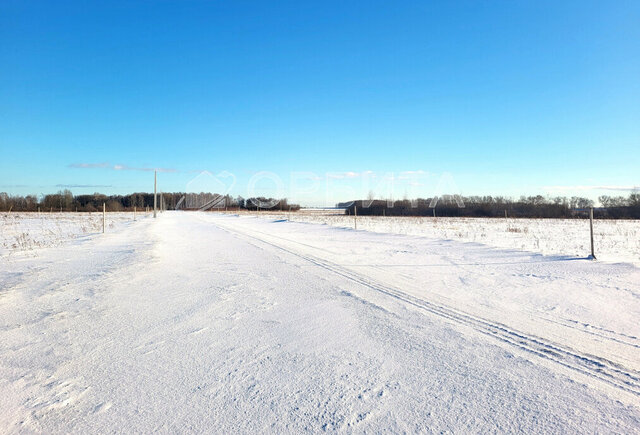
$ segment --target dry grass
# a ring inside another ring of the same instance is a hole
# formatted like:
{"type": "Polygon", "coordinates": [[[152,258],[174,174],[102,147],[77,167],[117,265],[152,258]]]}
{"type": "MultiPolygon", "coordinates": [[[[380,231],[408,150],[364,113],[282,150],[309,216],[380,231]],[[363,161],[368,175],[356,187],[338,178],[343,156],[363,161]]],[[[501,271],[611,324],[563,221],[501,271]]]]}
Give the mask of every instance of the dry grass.
{"type": "MultiPolygon", "coordinates": [[[[71,212],[39,213],[18,213],[14,212],[0,214],[0,256],[10,256],[18,253],[35,254],[39,249],[58,246],[68,241],[79,237],[102,232],[102,213],[75,213],[71,212]]],[[[114,231],[121,223],[132,221],[132,213],[107,213],[107,228],[114,231]]],[[[144,216],[139,214],[140,219],[144,216]]]]}
{"type": "MultiPolygon", "coordinates": [[[[358,216],[358,229],[376,232],[415,235],[429,238],[483,243],[494,247],[525,250],[547,254],[574,256],[584,259],[590,252],[589,224],[587,219],[525,219],[503,218],[455,218],[358,216]]],[[[595,220],[594,225],[594,238],[597,257],[603,260],[632,262],[640,265],[640,220],[595,220]]],[[[291,221],[317,223],[350,228],[354,227],[354,216],[300,212],[290,214],[291,221]]],[[[259,216],[266,218],[288,218],[286,213],[263,213],[259,216]]]]}

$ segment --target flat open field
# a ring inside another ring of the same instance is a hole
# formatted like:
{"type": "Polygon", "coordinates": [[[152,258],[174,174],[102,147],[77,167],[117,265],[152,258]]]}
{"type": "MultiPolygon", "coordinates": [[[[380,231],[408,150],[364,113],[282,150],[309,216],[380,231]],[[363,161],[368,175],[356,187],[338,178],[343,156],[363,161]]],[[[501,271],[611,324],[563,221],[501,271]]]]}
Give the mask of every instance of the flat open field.
{"type": "MultiPolygon", "coordinates": [[[[590,240],[589,221],[585,219],[548,219],[454,218],[357,216],[357,229],[382,233],[403,234],[467,242],[476,242],[495,247],[530,251],[548,255],[564,255],[584,257],[590,254],[590,240]]],[[[594,224],[594,238],[596,257],[600,260],[614,262],[630,262],[640,266],[640,220],[601,220],[595,219],[594,224]]],[[[268,216],[300,222],[318,223],[347,228],[354,228],[354,217],[335,213],[311,212],[302,211],[297,213],[275,213],[261,212],[263,217],[268,216]]]]}
{"type": "MultiPolygon", "coordinates": [[[[486,220],[359,218],[357,232],[351,228],[352,217],[297,214],[290,223],[286,214],[256,216],[189,212],[165,212],[155,219],[112,214],[107,233],[86,224],[81,215],[35,216],[2,221],[3,255],[0,260],[0,426],[7,432],[248,432],[389,431],[400,432],[524,432],[528,433],[639,432],[640,416],[640,268],[629,262],[588,261],[588,226],[584,221],[486,220]],[[10,241],[21,231],[41,243],[24,250],[10,241]],[[584,227],[587,238],[581,245],[569,243],[584,227]],[[47,219],[59,219],[60,231],[46,232],[54,223],[47,219]],[[538,238],[537,247],[529,248],[529,237],[538,238]]],[[[636,256],[638,222],[597,222],[598,231],[618,238],[608,246],[610,259],[636,256]]]]}
{"type": "MultiPolygon", "coordinates": [[[[40,249],[58,246],[71,240],[79,241],[90,236],[102,232],[103,216],[101,212],[85,213],[58,212],[48,213],[34,213],[0,213],[0,257],[15,255],[36,255],[40,249]]],[[[106,231],[112,231],[133,221],[134,217],[133,213],[117,212],[107,214],[106,231]]],[[[151,213],[137,213],[136,220],[151,216],[151,213]]]]}

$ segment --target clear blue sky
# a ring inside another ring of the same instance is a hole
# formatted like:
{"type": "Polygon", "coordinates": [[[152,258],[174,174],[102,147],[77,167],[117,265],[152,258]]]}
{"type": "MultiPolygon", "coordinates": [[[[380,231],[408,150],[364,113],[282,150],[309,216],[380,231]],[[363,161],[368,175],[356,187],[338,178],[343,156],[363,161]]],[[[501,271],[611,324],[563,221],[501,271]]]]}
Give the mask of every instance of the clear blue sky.
{"type": "MultiPolygon", "coordinates": [[[[640,1],[554,1],[328,2],[157,1],[51,2],[0,1],[0,191],[20,194],[53,192],[67,186],[75,193],[151,191],[153,174],[142,169],[166,168],[159,176],[163,191],[183,191],[199,170],[234,173],[235,183],[230,193],[247,196],[250,177],[265,170],[282,179],[284,193],[307,204],[350,199],[370,191],[383,197],[384,187],[364,183],[395,174],[394,196],[430,196],[443,172],[450,173],[460,194],[558,194],[592,196],[599,194],[629,194],[623,188],[640,185],[640,1]],[[305,172],[302,191],[291,192],[291,172],[305,172]],[[403,172],[423,175],[403,186],[403,172]]],[[[271,194],[277,183],[264,177],[255,184],[258,193],[271,194]]]]}

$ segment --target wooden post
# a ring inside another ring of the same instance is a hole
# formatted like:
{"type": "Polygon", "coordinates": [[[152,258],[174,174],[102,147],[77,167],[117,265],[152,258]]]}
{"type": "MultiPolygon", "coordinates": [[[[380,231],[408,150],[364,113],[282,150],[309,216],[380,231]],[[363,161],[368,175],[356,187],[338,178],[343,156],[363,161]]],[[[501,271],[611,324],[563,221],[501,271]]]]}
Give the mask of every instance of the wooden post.
{"type": "Polygon", "coordinates": [[[38,207],[38,217],[40,217],[40,207],[38,207]]]}
{"type": "Polygon", "coordinates": [[[433,211],[433,216],[435,219],[436,215],[436,210],[434,206],[433,211]]]}
{"type": "Polygon", "coordinates": [[[508,217],[506,208],[504,211],[505,217],[506,219],[508,217]]]}
{"type": "Polygon", "coordinates": [[[154,204],[153,217],[156,218],[157,216],[157,171],[154,171],[154,204]]]}
{"type": "Polygon", "coordinates": [[[357,206],[354,206],[354,229],[357,230],[357,206]]]}
{"type": "Polygon", "coordinates": [[[102,232],[105,233],[106,223],[106,206],[104,202],[103,203],[103,225],[102,232]]]}
{"type": "Polygon", "coordinates": [[[593,227],[593,207],[591,207],[590,210],[590,232],[591,252],[591,258],[595,260],[596,258],[594,251],[594,246],[593,227]]]}
{"type": "Polygon", "coordinates": [[[136,221],[136,206],[134,206],[134,221],[136,221]]]}

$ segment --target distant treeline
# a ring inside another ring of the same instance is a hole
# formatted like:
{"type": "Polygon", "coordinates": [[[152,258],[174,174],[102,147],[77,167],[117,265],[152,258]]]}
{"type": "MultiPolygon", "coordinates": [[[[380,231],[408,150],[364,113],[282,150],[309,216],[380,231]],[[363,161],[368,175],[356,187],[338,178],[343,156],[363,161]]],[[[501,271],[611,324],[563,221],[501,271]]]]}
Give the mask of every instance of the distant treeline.
{"type": "MultiPolygon", "coordinates": [[[[107,211],[131,211],[136,207],[139,211],[148,208],[152,209],[154,204],[154,193],[135,193],[128,195],[106,195],[98,193],[87,195],[74,195],[68,190],[64,190],[57,193],[44,195],[40,198],[34,195],[19,196],[0,192],[0,211],[69,211],[88,212],[101,211],[104,203],[107,211]]],[[[227,207],[254,210],[260,205],[261,209],[296,210],[300,208],[298,204],[289,204],[287,199],[277,199],[260,197],[245,199],[239,196],[235,198],[228,196],[221,196],[221,200],[215,205],[218,209],[227,207]]],[[[171,210],[176,208],[176,206],[185,195],[183,192],[157,193],[157,204],[158,208],[163,205],[164,209],[171,210]]]]}
{"type": "MultiPolygon", "coordinates": [[[[514,199],[502,197],[480,196],[459,197],[465,207],[459,207],[458,203],[451,197],[440,198],[436,203],[435,214],[442,217],[505,217],[505,212],[508,217],[553,218],[568,218],[584,216],[594,204],[592,200],[580,197],[544,197],[539,195],[514,199]]],[[[74,195],[68,189],[57,193],[45,195],[40,198],[34,195],[18,196],[0,192],[0,211],[70,211],[87,212],[100,211],[104,202],[108,211],[132,211],[135,206],[138,210],[153,209],[153,193],[135,193],[128,195],[107,195],[96,193],[89,195],[74,195]]],[[[353,215],[357,206],[357,215],[418,216],[433,216],[432,198],[421,198],[413,201],[409,200],[390,201],[384,200],[359,200],[337,205],[346,208],[345,214],[353,215]]],[[[628,197],[618,196],[602,196],[598,198],[601,206],[594,209],[594,215],[599,218],[628,219],[640,219],[640,193],[632,193],[628,197]]],[[[264,209],[288,211],[300,209],[300,205],[288,203],[287,199],[230,197],[220,195],[221,201],[216,203],[216,208],[236,208],[249,210],[264,209]]],[[[165,209],[175,209],[185,195],[183,192],[158,193],[158,208],[163,204],[165,209]]],[[[184,208],[184,200],[179,208],[184,208]]]]}
{"type": "MultiPolygon", "coordinates": [[[[450,197],[439,199],[435,205],[435,215],[443,217],[504,217],[543,218],[570,218],[584,216],[594,204],[592,200],[580,197],[559,197],[549,198],[538,195],[515,199],[500,197],[482,196],[458,197],[465,207],[460,207],[457,201],[450,197]]],[[[417,216],[434,216],[434,209],[431,205],[432,198],[425,199],[392,201],[380,200],[360,200],[337,205],[346,207],[345,214],[353,215],[356,210],[358,215],[417,216]]],[[[599,197],[600,207],[594,208],[594,216],[600,218],[625,219],[640,219],[640,193],[633,193],[626,197],[618,196],[614,197],[604,196],[599,197]]]]}
{"type": "Polygon", "coordinates": [[[262,210],[297,211],[300,209],[300,205],[296,204],[290,204],[286,198],[278,200],[273,198],[258,197],[245,199],[241,197],[237,197],[231,201],[236,201],[230,207],[238,207],[249,210],[256,210],[259,208],[262,210]]]}

